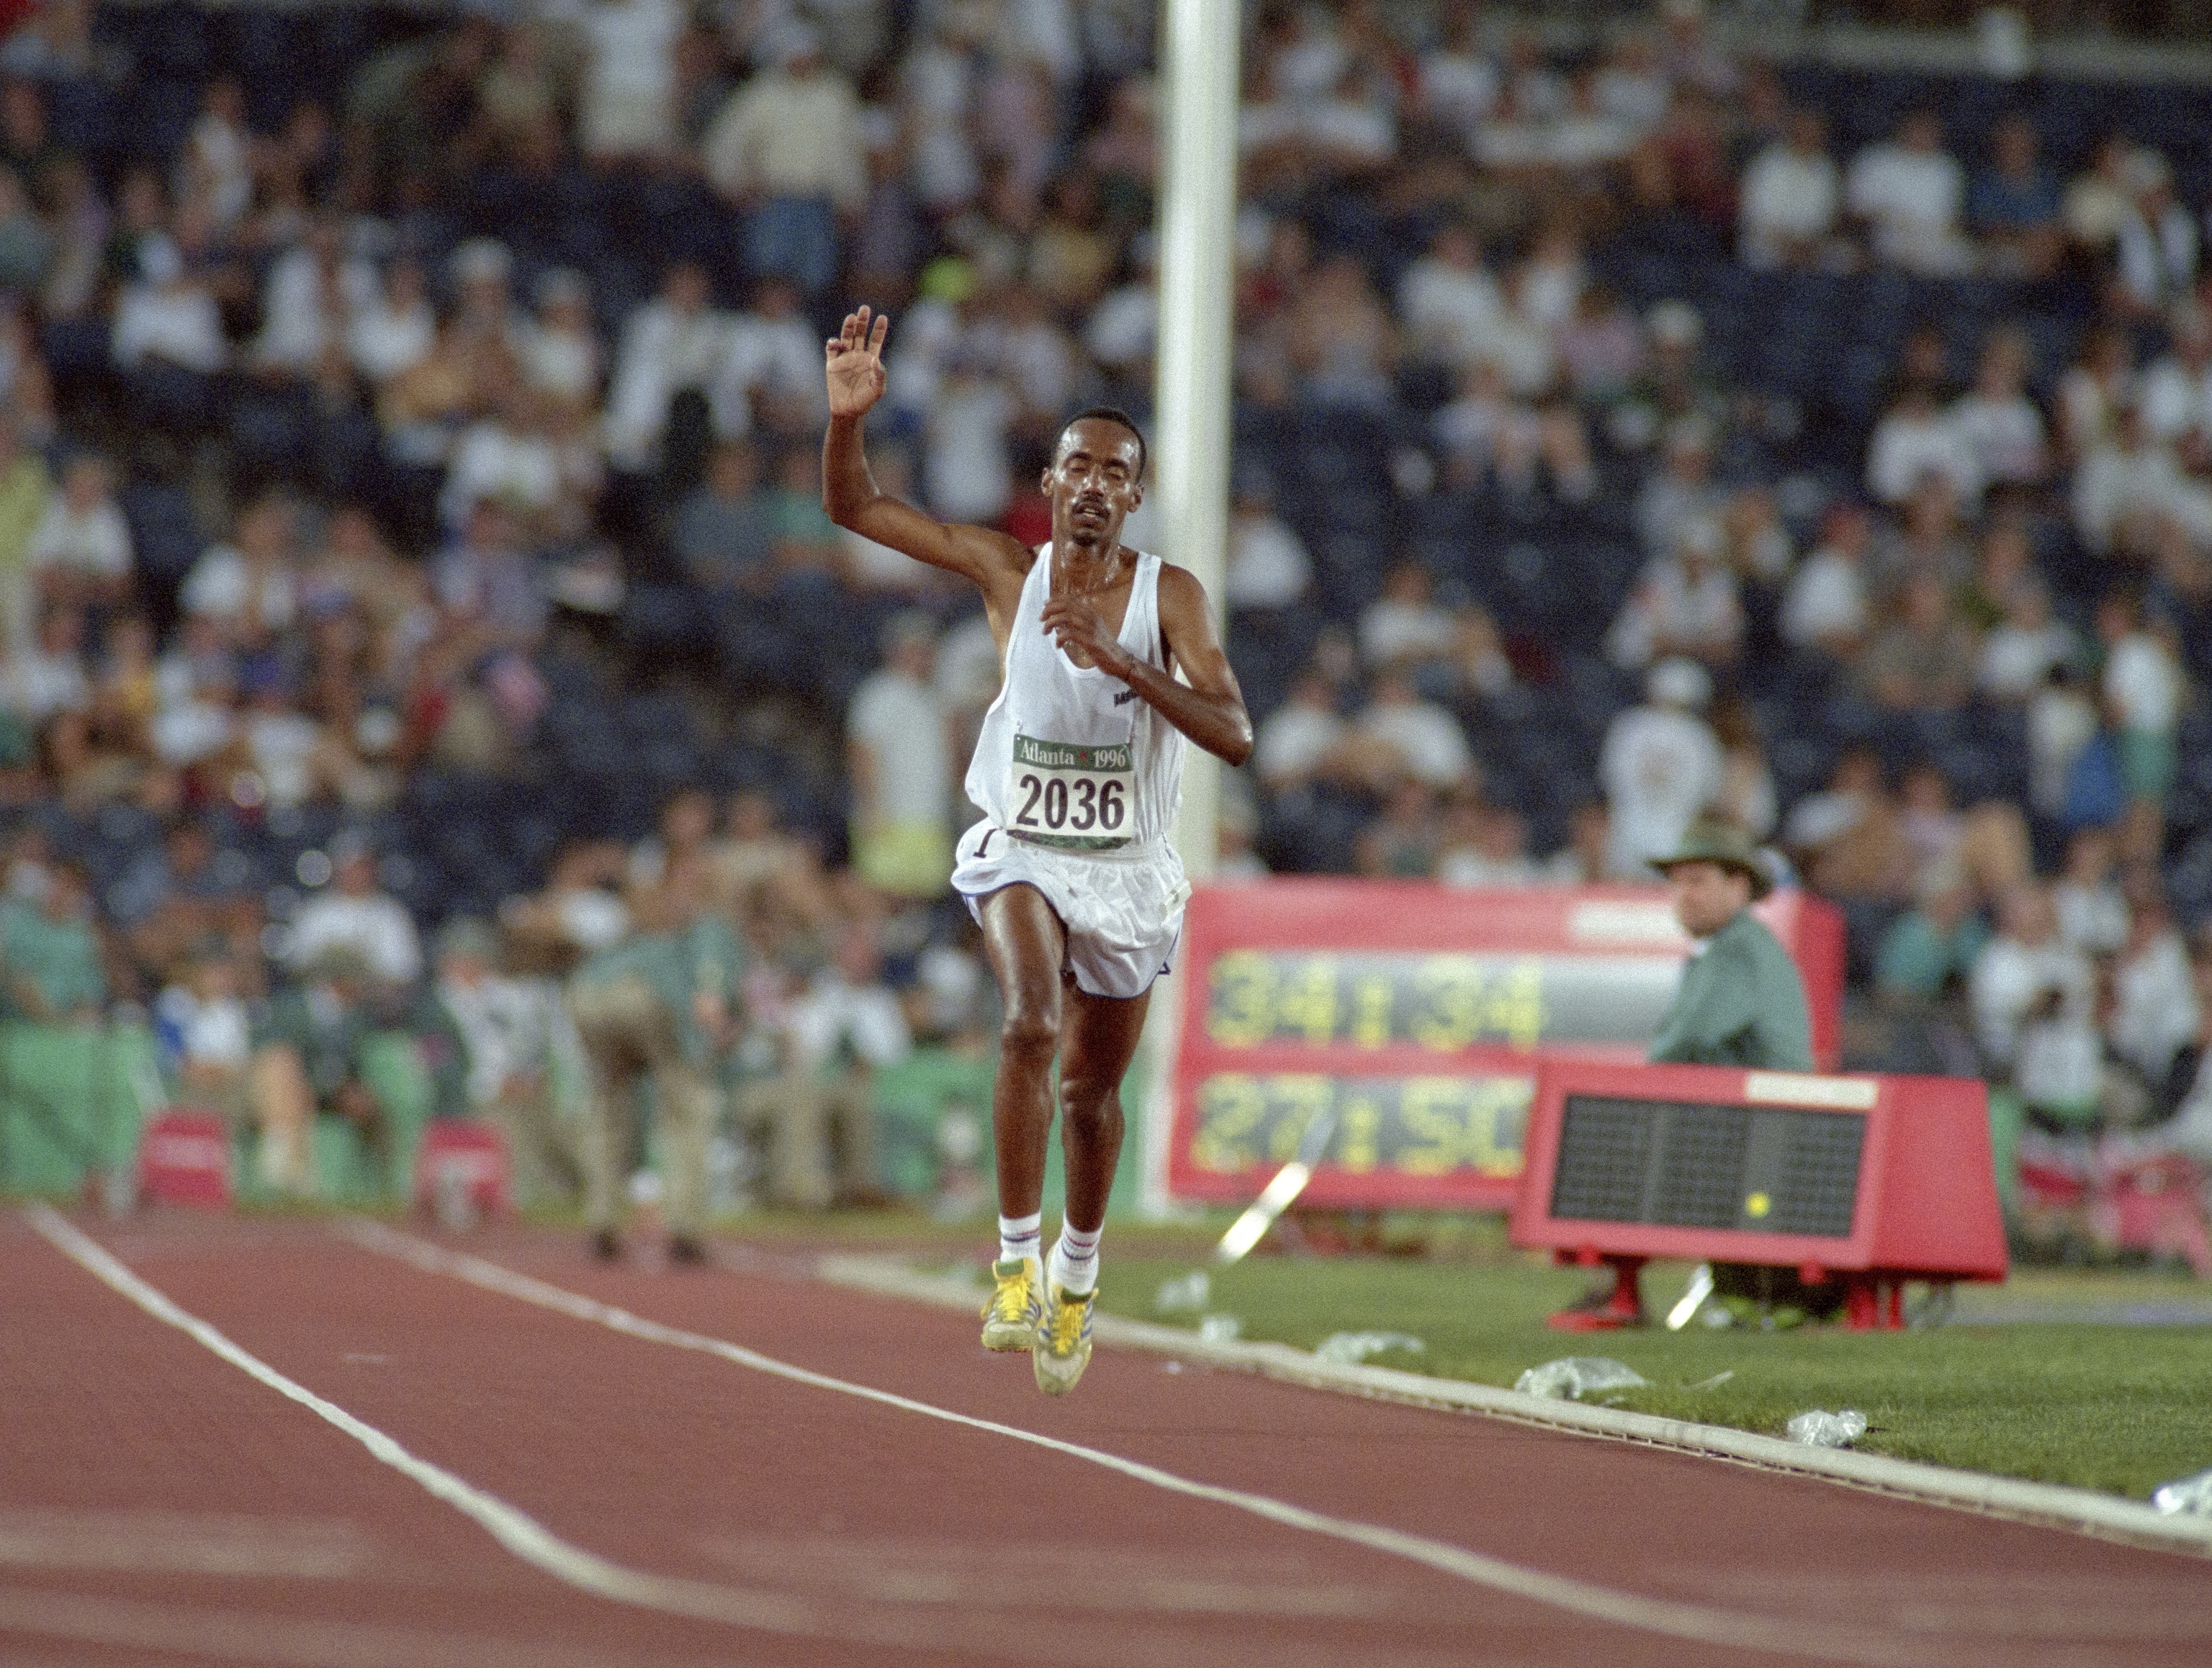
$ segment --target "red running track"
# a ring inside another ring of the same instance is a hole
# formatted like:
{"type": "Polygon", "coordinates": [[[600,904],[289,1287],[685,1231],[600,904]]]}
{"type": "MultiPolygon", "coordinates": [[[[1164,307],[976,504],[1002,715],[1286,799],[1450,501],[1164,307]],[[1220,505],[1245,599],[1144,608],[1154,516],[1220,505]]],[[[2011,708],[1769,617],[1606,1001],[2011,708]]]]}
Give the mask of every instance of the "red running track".
{"type": "Polygon", "coordinates": [[[827,1288],[790,1264],[734,1250],[707,1271],[596,1268],[568,1235],[489,1234],[460,1247],[558,1289],[836,1380],[824,1385],[632,1334],[386,1255],[324,1224],[167,1217],[82,1227],[131,1272],[271,1368],[545,1534],[532,1562],[348,1434],[106,1285],[17,1216],[0,1223],[0,1668],[173,1668],[210,1662],[361,1668],[585,1668],[717,1664],[1438,1665],[1893,1664],[1904,1668],[2201,1664],[2212,1658],[2212,1569],[2197,1561],[1641,1447],[1345,1398],[1103,1350],[1073,1398],[1040,1398],[1023,1359],[986,1356],[960,1317],[827,1288]],[[1200,1498],[1100,1463],[1102,1454],[1315,1514],[1200,1498]],[[851,1386],[891,1392],[922,1407],[866,1399],[851,1386]]]}

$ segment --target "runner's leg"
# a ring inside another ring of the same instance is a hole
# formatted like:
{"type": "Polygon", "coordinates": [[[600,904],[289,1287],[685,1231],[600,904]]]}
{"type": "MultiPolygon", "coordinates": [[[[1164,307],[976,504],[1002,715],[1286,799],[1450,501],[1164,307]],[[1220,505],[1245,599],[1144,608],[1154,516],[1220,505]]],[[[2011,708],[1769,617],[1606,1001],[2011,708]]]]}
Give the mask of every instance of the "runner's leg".
{"type": "Polygon", "coordinates": [[[1065,988],[1066,1015],[1061,1038],[1060,1105],[1066,1175],[1066,1222],[1087,1234],[1101,1229],[1125,1131],[1120,1089],[1141,1034],[1151,992],[1127,999],[1088,995],[1070,981],[1065,988]]]}
{"type": "Polygon", "coordinates": [[[1032,1216],[1041,1210],[1042,1180],[1053,1110],[1049,1083],[1053,1058],[1060,1041],[1063,1010],[1060,971],[1065,955],[1065,929],[1041,891],[1018,883],[988,895],[979,906],[987,955],[1000,987],[1004,1009],[1000,1059],[993,1097],[994,1135],[1000,1216],[1007,1219],[1032,1216]]]}

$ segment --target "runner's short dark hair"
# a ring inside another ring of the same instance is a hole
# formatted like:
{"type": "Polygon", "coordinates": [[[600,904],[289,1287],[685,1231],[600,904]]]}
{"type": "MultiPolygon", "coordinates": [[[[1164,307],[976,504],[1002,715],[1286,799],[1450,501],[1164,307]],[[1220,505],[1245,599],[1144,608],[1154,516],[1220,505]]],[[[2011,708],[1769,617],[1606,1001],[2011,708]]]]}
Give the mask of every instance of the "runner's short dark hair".
{"type": "Polygon", "coordinates": [[[1093,405],[1079,410],[1068,418],[1060,433],[1063,439],[1068,428],[1079,422],[1088,420],[1097,420],[1112,422],[1125,428],[1137,439],[1139,449],[1139,476],[1143,476],[1148,455],[1146,440],[1133,418],[1120,408],[1106,405],[1093,405]]]}

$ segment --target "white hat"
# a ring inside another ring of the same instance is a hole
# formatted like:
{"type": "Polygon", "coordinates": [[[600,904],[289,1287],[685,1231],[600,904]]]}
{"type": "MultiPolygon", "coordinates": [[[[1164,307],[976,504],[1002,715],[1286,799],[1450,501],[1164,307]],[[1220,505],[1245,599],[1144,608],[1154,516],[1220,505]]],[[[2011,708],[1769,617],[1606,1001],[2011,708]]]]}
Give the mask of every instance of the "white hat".
{"type": "Polygon", "coordinates": [[[1711,677],[1703,666],[1690,659],[1675,656],[1656,664],[1646,677],[1646,697],[1652,705],[1701,712],[1710,702],[1712,693],[1711,677]]]}

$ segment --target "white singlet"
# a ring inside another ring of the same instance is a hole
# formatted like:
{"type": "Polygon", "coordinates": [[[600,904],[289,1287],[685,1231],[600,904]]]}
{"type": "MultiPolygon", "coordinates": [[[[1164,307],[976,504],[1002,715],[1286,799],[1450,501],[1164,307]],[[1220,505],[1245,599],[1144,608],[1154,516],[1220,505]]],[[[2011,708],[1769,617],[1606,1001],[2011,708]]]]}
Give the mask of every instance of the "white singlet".
{"type": "MultiPolygon", "coordinates": [[[[1121,998],[1139,996],[1170,963],[1190,887],[1166,836],[1180,801],[1183,736],[1127,684],[1101,670],[1079,667],[1040,623],[1050,589],[1052,550],[1046,545],[1025,579],[1010,630],[1001,689],[985,717],[965,785],[967,794],[986,816],[962,838],[952,883],[977,915],[981,898],[1011,884],[1031,884],[1047,898],[1066,931],[1068,969],[1088,994],[1121,998]]],[[[1167,666],[1157,605],[1160,558],[1139,552],[1118,643],[1130,654],[1164,671],[1167,666]]]]}

